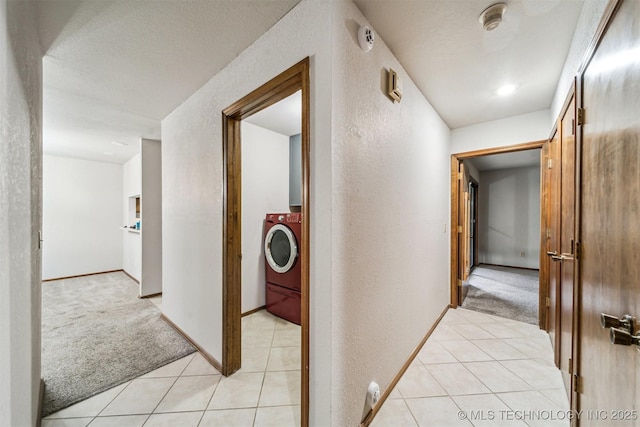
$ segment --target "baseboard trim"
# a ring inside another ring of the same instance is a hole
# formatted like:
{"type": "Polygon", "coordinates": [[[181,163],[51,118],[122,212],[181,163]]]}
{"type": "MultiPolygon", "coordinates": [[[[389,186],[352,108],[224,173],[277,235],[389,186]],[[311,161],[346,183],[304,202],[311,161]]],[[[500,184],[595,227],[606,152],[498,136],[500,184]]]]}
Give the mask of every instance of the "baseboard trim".
{"type": "Polygon", "coordinates": [[[496,264],[486,263],[482,263],[477,265],[477,267],[486,266],[501,267],[517,269],[535,271],[539,271],[539,268],[532,268],[515,266],[496,264]]]}
{"type": "MultiPolygon", "coordinates": [[[[102,274],[119,272],[123,271],[124,272],[125,271],[121,269],[119,270],[112,270],[100,272],[91,273],[76,275],[53,278],[42,280],[42,282],[47,282],[60,280],[76,278],[102,274]]],[[[126,272],[124,273],[128,275],[126,272]]]]}
{"type": "Polygon", "coordinates": [[[202,356],[216,369],[220,372],[222,372],[222,365],[211,355],[206,351],[194,340],[184,331],[179,327],[163,313],[159,316],[166,322],[188,341],[192,345],[193,345],[202,356]]]}
{"type": "Polygon", "coordinates": [[[42,377],[40,380],[39,397],[37,411],[37,418],[35,426],[37,427],[41,427],[42,415],[43,408],[44,404],[45,384],[44,380],[42,377]]]}
{"type": "Polygon", "coordinates": [[[253,309],[241,314],[241,317],[244,317],[255,313],[261,310],[266,309],[266,305],[263,305],[263,306],[253,309]]]}
{"type": "Polygon", "coordinates": [[[119,271],[121,271],[131,279],[137,283],[140,284],[140,281],[127,272],[127,271],[123,269],[119,271]]]}
{"type": "Polygon", "coordinates": [[[147,295],[139,296],[139,298],[143,299],[150,298],[163,295],[162,294],[162,292],[158,292],[156,293],[147,295]]]}
{"type": "Polygon", "coordinates": [[[378,402],[367,414],[361,422],[360,427],[368,427],[375,417],[390,394],[413,361],[417,356],[426,342],[440,322],[446,313],[451,308],[451,304],[448,304],[439,316],[418,345],[413,351],[407,360],[396,375],[394,377],[381,395],[378,402]]]}

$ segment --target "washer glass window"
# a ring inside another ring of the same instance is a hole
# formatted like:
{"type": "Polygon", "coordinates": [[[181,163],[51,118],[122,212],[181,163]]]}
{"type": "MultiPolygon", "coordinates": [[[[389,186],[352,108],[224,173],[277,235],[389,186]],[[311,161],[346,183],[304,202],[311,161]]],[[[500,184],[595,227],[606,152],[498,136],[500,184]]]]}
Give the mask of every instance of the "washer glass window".
{"type": "Polygon", "coordinates": [[[294,265],[297,255],[297,243],[294,235],[289,228],[282,224],[276,224],[270,229],[265,238],[265,253],[268,264],[273,270],[279,273],[286,273],[294,265]]]}

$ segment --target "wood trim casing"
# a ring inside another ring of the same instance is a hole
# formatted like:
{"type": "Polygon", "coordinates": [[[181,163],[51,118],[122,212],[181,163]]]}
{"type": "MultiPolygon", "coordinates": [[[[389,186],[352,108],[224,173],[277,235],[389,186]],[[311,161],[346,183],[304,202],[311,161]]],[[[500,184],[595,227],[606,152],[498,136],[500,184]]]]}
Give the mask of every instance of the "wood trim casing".
{"type": "Polygon", "coordinates": [[[241,318],[242,317],[248,316],[264,309],[266,309],[266,306],[261,306],[256,308],[245,312],[241,314],[241,318]]]}
{"type": "Polygon", "coordinates": [[[158,292],[156,293],[147,295],[139,296],[140,299],[146,299],[155,297],[163,295],[162,294],[162,292],[158,292]]]}
{"type": "Polygon", "coordinates": [[[122,272],[126,275],[132,280],[137,283],[140,284],[140,281],[134,277],[125,270],[123,268],[122,272]]]}
{"type": "Polygon", "coordinates": [[[547,140],[539,140],[520,144],[456,153],[451,155],[451,199],[450,254],[451,258],[450,279],[450,302],[453,308],[458,307],[458,285],[457,287],[459,259],[458,258],[458,237],[457,233],[458,217],[458,173],[461,161],[463,160],[486,155],[508,153],[542,148],[547,140]]]}
{"type": "Polygon", "coordinates": [[[100,272],[91,273],[76,275],[62,277],[42,280],[43,283],[46,282],[69,279],[84,277],[95,275],[111,273],[119,272],[123,272],[137,282],[137,280],[133,279],[127,272],[122,269],[118,269],[120,270],[112,270],[100,272]]]}
{"type": "Polygon", "coordinates": [[[268,107],[300,90],[302,94],[302,124],[301,128],[302,174],[302,242],[300,252],[301,270],[301,426],[307,427],[309,422],[309,291],[310,203],[310,79],[309,75],[310,61],[307,57],[223,110],[222,114],[223,130],[223,186],[224,190],[223,207],[223,296],[222,366],[221,373],[226,376],[233,374],[240,368],[241,360],[241,187],[240,121],[268,107]]]}
{"type": "Polygon", "coordinates": [[[205,350],[194,340],[184,331],[179,327],[162,312],[159,317],[168,324],[174,329],[186,340],[194,347],[195,347],[200,354],[217,370],[221,372],[222,366],[214,357],[205,350]]]}
{"type": "Polygon", "coordinates": [[[378,402],[366,415],[362,421],[359,427],[365,427],[369,426],[381,408],[383,404],[391,394],[393,390],[413,361],[417,356],[433,332],[447,312],[452,306],[448,305],[442,312],[417,346],[412,352],[398,372],[393,378],[383,393],[382,393],[378,402]]]}

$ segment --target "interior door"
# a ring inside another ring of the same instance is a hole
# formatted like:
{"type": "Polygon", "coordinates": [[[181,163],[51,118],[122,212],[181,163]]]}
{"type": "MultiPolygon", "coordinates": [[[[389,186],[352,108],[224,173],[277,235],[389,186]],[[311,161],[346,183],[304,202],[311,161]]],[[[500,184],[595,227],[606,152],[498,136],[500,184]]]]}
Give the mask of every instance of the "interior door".
{"type": "Polygon", "coordinates": [[[548,216],[546,253],[547,259],[546,264],[548,272],[549,302],[548,321],[548,330],[554,350],[554,360],[557,367],[560,363],[560,345],[559,341],[560,337],[559,326],[560,272],[559,263],[553,257],[559,256],[560,236],[560,174],[561,170],[560,143],[560,124],[558,128],[548,145],[548,155],[547,178],[549,183],[548,188],[548,216]]]}
{"type": "Polygon", "coordinates": [[[458,304],[461,306],[468,292],[469,258],[469,173],[463,162],[460,162],[460,166],[458,178],[458,246],[459,258],[458,269],[459,299],[458,304]]]}
{"type": "Polygon", "coordinates": [[[575,236],[575,167],[576,163],[575,152],[575,97],[571,94],[571,99],[560,122],[561,144],[561,160],[560,171],[561,175],[560,204],[560,236],[559,257],[552,257],[552,261],[558,265],[560,279],[560,293],[559,297],[560,313],[558,330],[560,335],[559,360],[559,365],[568,395],[571,395],[571,375],[573,371],[573,353],[574,301],[574,272],[575,262],[574,258],[575,236]]]}
{"type": "MultiPolygon", "coordinates": [[[[580,426],[603,425],[640,426],[640,353],[637,346],[614,345],[610,344],[610,330],[600,327],[600,313],[640,316],[640,129],[638,115],[640,108],[640,64],[638,53],[640,42],[640,1],[626,0],[621,2],[593,57],[582,75],[582,106],[585,112],[585,122],[582,126],[582,143],[579,149],[581,159],[580,264],[579,356],[577,377],[579,409],[592,416],[581,416],[580,426]]],[[[634,333],[639,334],[637,324],[634,333]]]]}

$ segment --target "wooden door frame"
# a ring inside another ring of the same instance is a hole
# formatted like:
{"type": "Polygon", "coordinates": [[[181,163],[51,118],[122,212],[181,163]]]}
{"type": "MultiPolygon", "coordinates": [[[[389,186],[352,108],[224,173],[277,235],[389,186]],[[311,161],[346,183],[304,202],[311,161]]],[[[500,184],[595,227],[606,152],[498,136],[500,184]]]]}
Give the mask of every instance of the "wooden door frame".
{"type": "Polygon", "coordinates": [[[470,264],[470,269],[473,270],[473,267],[478,264],[478,215],[479,211],[478,206],[478,201],[479,183],[474,178],[470,176],[470,184],[475,190],[473,213],[473,217],[476,221],[471,226],[473,233],[473,244],[471,248],[471,252],[473,253],[473,258],[472,256],[474,262],[470,264]]]}
{"type": "Polygon", "coordinates": [[[223,110],[222,114],[223,130],[223,186],[224,190],[223,223],[223,308],[222,359],[221,368],[223,375],[228,376],[237,371],[241,365],[241,199],[242,190],[241,181],[241,144],[240,125],[242,120],[276,103],[300,90],[302,101],[302,118],[301,139],[302,161],[302,243],[300,250],[301,276],[301,427],[308,427],[309,417],[309,279],[310,194],[309,190],[310,162],[310,97],[309,56],[223,110]]]}
{"type": "MultiPolygon", "coordinates": [[[[460,163],[464,160],[487,155],[507,153],[537,149],[541,149],[547,141],[547,139],[519,144],[451,154],[451,211],[450,244],[451,248],[450,285],[450,303],[453,308],[458,307],[458,296],[459,292],[457,283],[458,277],[459,261],[458,257],[459,251],[457,226],[458,222],[458,174],[460,163]]],[[[540,298],[543,302],[546,295],[546,290],[540,287],[540,298]]],[[[539,320],[542,320],[543,314],[543,304],[539,304],[539,320]]]]}

